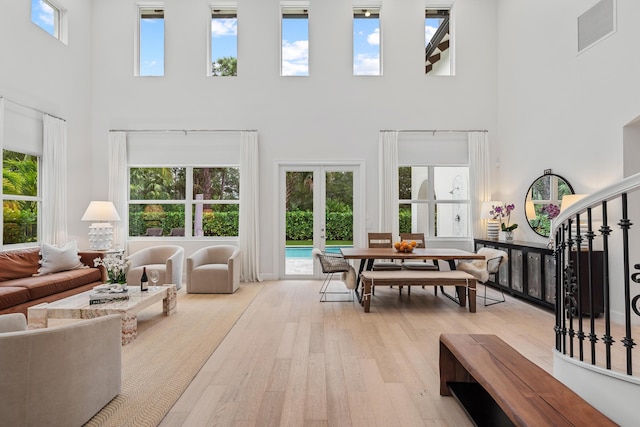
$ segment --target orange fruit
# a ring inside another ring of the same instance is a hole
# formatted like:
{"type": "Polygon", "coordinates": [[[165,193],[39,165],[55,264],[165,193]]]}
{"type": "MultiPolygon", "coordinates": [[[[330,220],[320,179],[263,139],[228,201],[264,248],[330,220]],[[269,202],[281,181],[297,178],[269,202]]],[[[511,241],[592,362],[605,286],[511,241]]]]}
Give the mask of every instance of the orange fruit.
{"type": "Polygon", "coordinates": [[[401,244],[401,242],[395,242],[394,246],[397,251],[400,248],[401,244]]]}
{"type": "Polygon", "coordinates": [[[412,247],[416,247],[417,243],[415,240],[412,240],[410,243],[410,244],[412,247]]]}

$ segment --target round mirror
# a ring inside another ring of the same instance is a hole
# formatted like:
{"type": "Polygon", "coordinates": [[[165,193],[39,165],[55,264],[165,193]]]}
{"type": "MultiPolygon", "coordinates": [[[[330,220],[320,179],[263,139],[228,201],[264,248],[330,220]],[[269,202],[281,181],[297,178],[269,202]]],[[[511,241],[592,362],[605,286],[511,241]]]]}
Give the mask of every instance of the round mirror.
{"type": "Polygon", "coordinates": [[[557,174],[547,173],[535,180],[528,189],[525,200],[525,213],[528,224],[536,233],[544,237],[549,237],[550,232],[551,220],[559,214],[560,210],[560,204],[563,196],[569,194],[574,194],[573,189],[567,180],[557,174]]]}

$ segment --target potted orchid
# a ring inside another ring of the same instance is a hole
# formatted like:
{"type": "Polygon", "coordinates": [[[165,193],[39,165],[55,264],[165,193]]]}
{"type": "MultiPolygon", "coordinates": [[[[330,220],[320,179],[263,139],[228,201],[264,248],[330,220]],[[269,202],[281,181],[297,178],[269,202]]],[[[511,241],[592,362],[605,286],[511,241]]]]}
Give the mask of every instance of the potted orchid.
{"type": "Polygon", "coordinates": [[[501,231],[506,233],[506,240],[513,240],[513,232],[518,226],[518,224],[510,224],[510,214],[515,208],[515,204],[505,204],[498,206],[492,206],[492,210],[490,212],[494,220],[500,221],[501,225],[501,231]]]}
{"type": "Polygon", "coordinates": [[[128,270],[130,266],[130,262],[125,260],[118,256],[107,255],[104,258],[100,257],[94,259],[94,266],[98,267],[103,266],[107,273],[109,283],[116,284],[126,284],[126,278],[128,270]]]}

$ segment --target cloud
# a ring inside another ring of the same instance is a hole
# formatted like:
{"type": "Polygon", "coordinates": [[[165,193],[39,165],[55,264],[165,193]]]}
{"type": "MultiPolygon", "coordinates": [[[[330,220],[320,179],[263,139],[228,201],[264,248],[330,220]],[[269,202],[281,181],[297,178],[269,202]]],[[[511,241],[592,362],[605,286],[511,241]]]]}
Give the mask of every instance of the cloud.
{"type": "Polygon", "coordinates": [[[232,36],[237,35],[237,19],[213,19],[211,23],[211,32],[213,37],[232,36]]]}
{"type": "Polygon", "coordinates": [[[429,42],[430,42],[437,29],[436,27],[429,26],[425,26],[425,45],[429,42]]]}
{"type": "Polygon", "coordinates": [[[380,29],[376,28],[373,33],[367,35],[367,42],[371,45],[379,45],[380,43],[380,29]]]}
{"type": "Polygon", "coordinates": [[[50,6],[41,0],[40,0],[37,7],[38,15],[38,21],[46,25],[53,26],[54,24],[54,9],[50,6]]]}
{"type": "Polygon", "coordinates": [[[287,76],[304,75],[308,75],[308,40],[301,40],[291,43],[283,39],[282,52],[282,75],[287,76]]]}
{"type": "Polygon", "coordinates": [[[354,63],[354,75],[380,75],[380,59],[378,54],[360,54],[355,56],[354,63]]]}

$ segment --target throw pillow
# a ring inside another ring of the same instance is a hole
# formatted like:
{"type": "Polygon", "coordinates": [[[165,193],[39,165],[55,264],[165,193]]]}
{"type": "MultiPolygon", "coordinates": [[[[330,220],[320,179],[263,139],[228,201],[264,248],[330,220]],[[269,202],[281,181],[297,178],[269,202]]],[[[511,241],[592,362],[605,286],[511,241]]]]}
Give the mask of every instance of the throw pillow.
{"type": "Polygon", "coordinates": [[[75,269],[84,267],[79,257],[76,241],[70,241],[61,248],[47,243],[42,243],[40,254],[41,254],[40,267],[38,271],[38,275],[43,275],[63,271],[75,269]]]}

